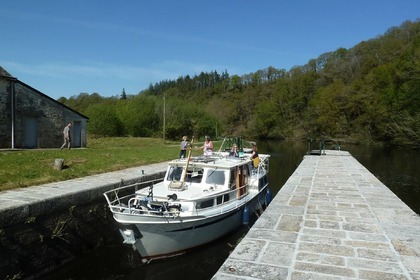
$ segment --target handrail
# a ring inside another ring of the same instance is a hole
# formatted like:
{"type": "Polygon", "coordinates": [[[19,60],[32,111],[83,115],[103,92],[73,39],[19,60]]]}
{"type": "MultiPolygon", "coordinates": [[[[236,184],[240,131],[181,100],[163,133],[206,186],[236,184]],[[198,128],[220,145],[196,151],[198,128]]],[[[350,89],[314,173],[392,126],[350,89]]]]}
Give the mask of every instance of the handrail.
{"type": "MultiPolygon", "coordinates": [[[[115,203],[118,199],[116,197],[115,199],[111,201],[108,196],[105,196],[108,202],[108,204],[112,212],[123,212],[124,209],[127,209],[129,214],[133,211],[131,210],[137,210],[141,211],[141,209],[135,209],[131,207],[131,203],[129,202],[134,199],[135,193],[132,193],[132,194],[125,196],[119,199],[124,199],[131,197],[127,202],[127,205],[125,206],[115,204],[115,203]],[[113,209],[118,209],[119,211],[115,210],[113,209]]],[[[207,197],[202,200],[205,200],[214,199],[219,196],[222,195],[230,195],[231,193],[235,193],[239,190],[235,188],[235,189],[228,190],[227,192],[215,194],[207,197]]],[[[138,184],[130,184],[132,185],[125,186],[114,190],[108,191],[107,192],[108,194],[113,192],[114,191],[116,192],[115,193],[122,188],[133,187],[134,187],[138,184]]],[[[202,209],[198,209],[194,207],[196,212],[198,213],[202,210],[207,210],[211,208],[215,208],[220,205],[214,204],[213,206],[204,208],[202,209]]],[[[154,210],[149,209],[148,212],[150,214],[161,214],[161,212],[154,210]]],[[[190,202],[194,203],[195,206],[197,202],[196,200],[183,200],[180,202],[185,202],[189,203],[190,202]]],[[[169,212],[164,212],[165,215],[167,215],[171,216],[173,214],[169,212]]],[[[241,202],[241,198],[235,200],[237,204],[241,202]]],[[[244,189],[247,187],[245,186],[241,186],[240,189],[244,189]]],[[[224,201],[223,204],[227,203],[231,200],[227,201],[224,201]]],[[[241,197],[244,196],[243,194],[241,197]]]]}
{"type": "Polygon", "coordinates": [[[128,189],[137,187],[141,186],[140,190],[156,183],[163,181],[163,178],[159,178],[161,179],[156,179],[148,181],[135,183],[123,186],[104,192],[105,199],[107,200],[109,206],[115,206],[115,202],[118,201],[120,204],[122,199],[123,200],[135,195],[135,192],[131,192],[128,194],[120,197],[118,193],[128,189]],[[112,199],[111,200],[111,195],[115,195],[116,196],[112,199]]]}

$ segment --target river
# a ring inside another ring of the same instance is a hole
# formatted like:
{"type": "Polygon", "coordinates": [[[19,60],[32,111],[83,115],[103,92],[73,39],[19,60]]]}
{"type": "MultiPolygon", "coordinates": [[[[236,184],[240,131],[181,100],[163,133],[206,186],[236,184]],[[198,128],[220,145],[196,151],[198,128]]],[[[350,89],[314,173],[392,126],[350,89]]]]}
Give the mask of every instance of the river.
{"type": "MultiPolygon", "coordinates": [[[[244,225],[235,232],[199,249],[181,256],[166,260],[156,261],[143,265],[137,252],[133,251],[130,246],[123,245],[119,234],[114,226],[110,227],[111,241],[94,251],[70,263],[48,277],[49,280],[78,279],[106,279],[110,280],[121,279],[134,280],[175,279],[194,280],[209,279],[214,275],[235,246],[246,233],[249,227],[244,225]]],[[[340,149],[349,151],[355,158],[388,187],[403,201],[418,214],[420,214],[420,151],[398,148],[358,146],[352,145],[342,145],[340,149]]],[[[259,143],[259,152],[272,154],[270,164],[270,188],[274,196],[301,162],[308,149],[307,143],[297,142],[268,141],[259,143]]],[[[336,145],[332,145],[326,149],[334,149],[336,145]]],[[[114,221],[109,221],[112,226],[114,221]]],[[[317,149],[314,144],[312,148],[317,149]]]]}

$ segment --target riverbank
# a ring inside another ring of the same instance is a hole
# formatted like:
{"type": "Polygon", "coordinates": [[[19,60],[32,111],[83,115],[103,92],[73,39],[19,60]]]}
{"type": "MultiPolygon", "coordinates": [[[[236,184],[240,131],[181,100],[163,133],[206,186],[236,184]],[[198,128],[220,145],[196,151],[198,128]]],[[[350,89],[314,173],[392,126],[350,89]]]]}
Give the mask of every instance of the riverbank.
{"type": "MultiPolygon", "coordinates": [[[[112,137],[108,138],[88,138],[88,148],[67,150],[53,149],[34,149],[20,150],[16,149],[0,150],[0,191],[11,189],[25,188],[55,182],[59,182],[103,173],[116,171],[137,166],[141,166],[170,160],[178,157],[179,153],[179,143],[166,141],[156,138],[124,137],[112,137]],[[55,168],[55,163],[57,159],[62,159],[63,163],[61,171],[55,168]]],[[[201,151],[193,151],[197,153],[201,153],[201,151]]]]}

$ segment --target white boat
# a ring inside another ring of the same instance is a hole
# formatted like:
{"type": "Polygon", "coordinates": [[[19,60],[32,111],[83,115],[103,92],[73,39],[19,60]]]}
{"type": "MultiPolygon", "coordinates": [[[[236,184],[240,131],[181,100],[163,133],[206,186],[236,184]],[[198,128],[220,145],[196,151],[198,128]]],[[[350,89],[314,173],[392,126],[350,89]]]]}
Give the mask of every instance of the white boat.
{"type": "Polygon", "coordinates": [[[132,244],[133,248],[138,251],[145,262],[155,259],[168,257],[181,254],[191,249],[212,241],[238,228],[241,224],[249,222],[250,214],[265,207],[271,198],[268,188],[269,180],[268,175],[270,154],[259,154],[259,162],[251,160],[249,154],[242,154],[238,157],[231,157],[228,152],[216,152],[210,157],[191,157],[191,148],[187,159],[178,159],[169,162],[165,177],[158,182],[149,182],[147,187],[139,189],[139,184],[120,187],[104,193],[106,199],[114,218],[119,224],[121,234],[126,244],[132,244]]]}

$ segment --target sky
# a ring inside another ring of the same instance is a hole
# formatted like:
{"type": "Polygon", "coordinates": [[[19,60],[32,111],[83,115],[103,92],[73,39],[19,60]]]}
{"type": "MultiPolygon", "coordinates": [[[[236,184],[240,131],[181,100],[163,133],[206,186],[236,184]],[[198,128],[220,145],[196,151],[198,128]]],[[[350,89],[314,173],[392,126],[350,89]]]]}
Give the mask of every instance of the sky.
{"type": "Polygon", "coordinates": [[[406,20],[414,21],[420,19],[420,1],[416,0],[263,0],[259,1],[243,0],[155,0],[151,1],[129,0],[120,1],[102,0],[76,0],[68,1],[46,0],[16,0],[2,2],[0,12],[0,65],[14,77],[53,98],[77,96],[81,93],[97,93],[104,97],[119,96],[124,89],[127,94],[136,94],[153,84],[165,80],[173,80],[186,75],[194,76],[204,72],[216,71],[220,73],[226,71],[231,75],[242,75],[252,73],[270,66],[280,69],[290,70],[293,66],[301,66],[323,54],[341,48],[349,49],[361,42],[378,37],[391,28],[400,26],[406,20]]]}

